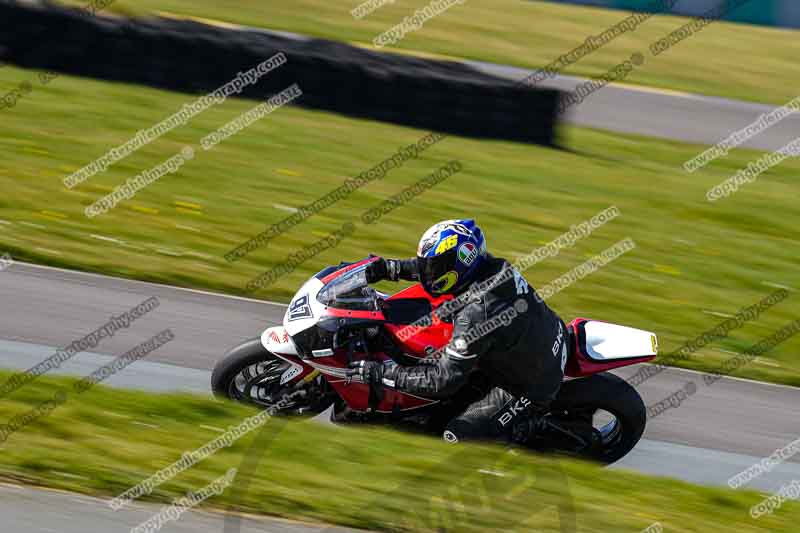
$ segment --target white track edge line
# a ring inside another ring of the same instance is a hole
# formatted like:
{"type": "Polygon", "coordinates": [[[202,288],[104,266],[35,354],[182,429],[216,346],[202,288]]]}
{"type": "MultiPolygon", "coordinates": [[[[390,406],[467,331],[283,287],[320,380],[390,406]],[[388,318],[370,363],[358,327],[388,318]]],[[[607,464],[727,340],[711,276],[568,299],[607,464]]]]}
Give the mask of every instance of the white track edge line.
{"type": "Polygon", "coordinates": [[[31,267],[35,269],[54,270],[82,276],[105,278],[135,284],[148,285],[188,292],[238,300],[256,303],[275,305],[285,307],[289,304],[267,300],[262,300],[239,296],[203,290],[170,285],[166,284],[112,276],[90,272],[69,269],[44,265],[29,263],[15,260],[15,264],[23,265],[27,267],[31,267]]]}

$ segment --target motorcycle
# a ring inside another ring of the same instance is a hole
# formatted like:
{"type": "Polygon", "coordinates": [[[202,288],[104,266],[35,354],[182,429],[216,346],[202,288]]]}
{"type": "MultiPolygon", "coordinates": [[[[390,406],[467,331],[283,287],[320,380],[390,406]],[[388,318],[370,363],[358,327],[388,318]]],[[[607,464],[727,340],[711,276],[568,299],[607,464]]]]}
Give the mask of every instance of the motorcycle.
{"type": "MultiPolygon", "coordinates": [[[[471,375],[469,383],[447,400],[426,398],[384,386],[380,395],[348,368],[351,362],[365,359],[409,365],[433,363],[452,336],[452,320],[435,312],[453,296],[432,297],[418,283],[390,296],[368,286],[365,270],[374,257],[354,263],[328,267],[310,278],[293,297],[280,326],[267,328],[261,335],[232,349],[216,364],[212,374],[212,389],[215,396],[258,405],[285,414],[317,414],[329,411],[336,422],[387,423],[442,435],[446,422],[489,391],[490,383],[479,369],[471,375]]],[[[576,318],[567,326],[568,348],[563,356],[564,384],[526,446],[537,451],[565,453],[608,464],[615,462],[632,450],[643,434],[647,418],[645,405],[635,388],[608,370],[651,360],[657,355],[657,337],[651,332],[596,320],[576,318]]]]}

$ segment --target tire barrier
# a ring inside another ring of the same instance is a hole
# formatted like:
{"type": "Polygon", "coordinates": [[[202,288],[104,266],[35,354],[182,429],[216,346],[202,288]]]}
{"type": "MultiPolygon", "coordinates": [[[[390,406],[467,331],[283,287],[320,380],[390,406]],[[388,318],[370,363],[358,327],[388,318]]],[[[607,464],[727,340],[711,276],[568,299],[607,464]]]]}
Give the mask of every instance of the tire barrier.
{"type": "Polygon", "coordinates": [[[241,91],[240,97],[262,100],[296,82],[304,93],[296,102],[299,106],[464,136],[554,145],[559,91],[529,88],[504,79],[487,75],[459,62],[422,59],[388,53],[380,53],[333,41],[292,37],[249,28],[218,27],[187,20],[160,18],[129,19],[115,16],[93,15],[83,10],[42,2],[0,0],[0,60],[26,68],[42,69],[86,77],[146,85],[162,89],[192,93],[206,93],[217,88],[280,51],[286,55],[288,62],[241,91]]]}

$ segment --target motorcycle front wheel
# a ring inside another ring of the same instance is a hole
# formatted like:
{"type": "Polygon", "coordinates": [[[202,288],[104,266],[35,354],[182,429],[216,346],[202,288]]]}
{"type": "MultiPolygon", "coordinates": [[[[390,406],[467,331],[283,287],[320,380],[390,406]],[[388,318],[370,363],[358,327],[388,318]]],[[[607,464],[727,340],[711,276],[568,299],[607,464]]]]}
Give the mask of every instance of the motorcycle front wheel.
{"type": "Polygon", "coordinates": [[[214,395],[219,398],[225,398],[240,402],[253,404],[287,414],[312,414],[321,412],[331,403],[323,388],[324,382],[319,378],[291,383],[281,384],[281,378],[291,365],[265,349],[259,337],[247,341],[232,349],[217,362],[211,375],[211,385],[214,395]]]}

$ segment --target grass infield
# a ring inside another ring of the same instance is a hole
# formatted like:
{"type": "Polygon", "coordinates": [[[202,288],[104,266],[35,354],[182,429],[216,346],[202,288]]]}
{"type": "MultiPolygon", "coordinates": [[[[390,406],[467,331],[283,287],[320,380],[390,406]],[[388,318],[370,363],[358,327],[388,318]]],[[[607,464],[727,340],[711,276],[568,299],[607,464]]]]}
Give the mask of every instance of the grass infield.
{"type": "MultiPolygon", "coordinates": [[[[559,519],[577,526],[576,531],[636,533],[658,521],[665,531],[704,532],[724,524],[727,528],[746,533],[790,530],[800,517],[800,504],[788,501],[772,514],[754,521],[749,515],[749,509],[765,497],[753,491],[701,487],[677,481],[606,469],[580,461],[542,457],[525,452],[507,453],[503,448],[485,445],[449,445],[437,439],[374,428],[327,428],[314,422],[271,418],[255,430],[153,489],[143,500],[165,504],[205,486],[235,467],[239,470],[230,488],[201,504],[205,509],[230,510],[331,523],[374,530],[484,531],[493,530],[561,532],[559,519]]],[[[97,386],[77,397],[72,391],[73,379],[43,377],[0,402],[0,419],[7,421],[34,408],[62,389],[67,397],[63,404],[9,437],[0,447],[0,475],[2,479],[112,498],[222,435],[224,430],[257,413],[253,408],[191,395],[143,393],[97,386]]]]}

